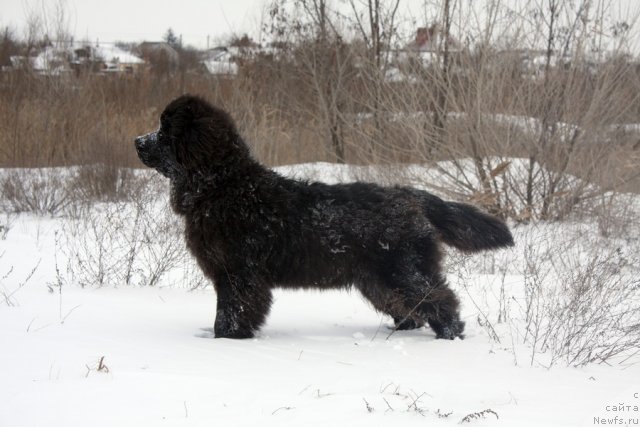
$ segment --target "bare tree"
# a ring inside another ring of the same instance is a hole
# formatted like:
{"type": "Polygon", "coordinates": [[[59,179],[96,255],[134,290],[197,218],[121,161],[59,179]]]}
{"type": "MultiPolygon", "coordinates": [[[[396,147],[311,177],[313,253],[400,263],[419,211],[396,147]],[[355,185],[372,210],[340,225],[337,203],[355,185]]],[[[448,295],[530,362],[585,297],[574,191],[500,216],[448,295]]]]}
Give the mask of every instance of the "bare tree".
{"type": "Polygon", "coordinates": [[[365,53],[360,60],[360,72],[365,90],[365,108],[373,117],[373,134],[363,134],[369,141],[369,153],[371,160],[375,145],[382,145],[386,139],[385,131],[387,127],[383,125],[384,115],[384,92],[389,90],[385,87],[387,73],[391,60],[390,52],[393,40],[397,35],[397,13],[400,4],[399,0],[386,2],[378,0],[369,0],[358,2],[351,0],[349,2],[353,14],[351,19],[359,35],[364,43],[365,53]]]}
{"type": "Polygon", "coordinates": [[[330,10],[328,0],[296,0],[293,2],[297,15],[288,14],[283,3],[273,2],[271,15],[273,23],[271,30],[274,35],[288,36],[294,57],[303,81],[310,85],[318,107],[318,119],[323,123],[330,148],[337,162],[344,163],[346,158],[344,135],[345,114],[348,101],[345,89],[353,77],[352,54],[350,47],[344,40],[335,21],[339,18],[330,10]]]}

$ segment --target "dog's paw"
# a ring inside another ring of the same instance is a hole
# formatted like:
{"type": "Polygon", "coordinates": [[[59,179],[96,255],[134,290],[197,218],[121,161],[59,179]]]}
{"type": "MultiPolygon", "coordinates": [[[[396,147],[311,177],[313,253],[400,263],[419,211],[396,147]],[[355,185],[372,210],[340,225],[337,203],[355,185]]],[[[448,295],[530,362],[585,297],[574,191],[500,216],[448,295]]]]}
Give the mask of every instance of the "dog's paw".
{"type": "Polygon", "coordinates": [[[235,330],[237,331],[233,331],[217,332],[215,334],[215,338],[241,339],[253,338],[254,336],[253,332],[249,331],[245,331],[235,330]]]}
{"type": "Polygon", "coordinates": [[[445,339],[452,340],[456,338],[464,339],[464,334],[463,334],[465,323],[461,321],[457,320],[450,324],[442,327],[436,334],[436,339],[445,339]]]}
{"type": "Polygon", "coordinates": [[[215,338],[225,338],[238,339],[251,338],[255,335],[251,329],[242,328],[238,321],[236,316],[231,316],[227,315],[220,309],[217,314],[214,326],[214,330],[215,338]]]}

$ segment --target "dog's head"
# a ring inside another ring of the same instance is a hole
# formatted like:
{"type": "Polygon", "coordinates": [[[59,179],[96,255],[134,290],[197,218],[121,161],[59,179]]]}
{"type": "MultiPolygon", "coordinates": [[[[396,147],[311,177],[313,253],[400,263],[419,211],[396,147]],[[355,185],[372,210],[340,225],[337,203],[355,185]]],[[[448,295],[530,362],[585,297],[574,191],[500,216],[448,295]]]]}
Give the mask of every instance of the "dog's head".
{"type": "Polygon", "coordinates": [[[209,171],[218,167],[235,158],[248,156],[248,149],[240,137],[230,116],[224,111],[211,105],[202,98],[189,95],[183,95],[170,102],[162,113],[158,130],[136,138],[135,145],[139,158],[146,166],[154,168],[165,176],[171,178],[180,173],[192,173],[196,171],[209,171]]]}

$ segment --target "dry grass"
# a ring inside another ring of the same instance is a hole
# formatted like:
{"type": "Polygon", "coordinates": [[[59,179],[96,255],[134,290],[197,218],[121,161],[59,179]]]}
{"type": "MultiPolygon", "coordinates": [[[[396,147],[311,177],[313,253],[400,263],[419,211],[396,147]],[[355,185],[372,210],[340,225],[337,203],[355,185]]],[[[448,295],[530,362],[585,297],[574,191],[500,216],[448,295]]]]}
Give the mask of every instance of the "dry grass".
{"type": "MultiPolygon", "coordinates": [[[[264,59],[246,65],[235,79],[194,74],[168,75],[43,77],[24,72],[0,73],[0,167],[31,167],[85,165],[74,183],[90,198],[113,198],[127,190],[126,177],[118,176],[117,167],[141,167],[132,144],[134,137],[156,128],[161,110],[169,100],[185,91],[202,95],[231,112],[257,157],[269,166],[317,161],[341,161],[358,164],[430,163],[447,159],[463,171],[462,159],[472,159],[475,166],[447,190],[457,197],[475,201],[494,213],[520,220],[562,218],[580,206],[585,198],[594,198],[610,190],[640,192],[640,175],[635,167],[640,161],[640,126],[623,126],[627,123],[640,123],[638,96],[628,96],[640,87],[640,73],[629,64],[607,63],[595,74],[585,74],[573,69],[554,71],[554,78],[570,86],[560,93],[556,83],[544,83],[498,62],[500,58],[486,58],[481,68],[470,67],[475,58],[467,58],[469,66],[462,66],[448,76],[447,109],[439,114],[431,101],[442,77],[435,69],[424,70],[418,79],[407,70],[407,82],[376,81],[360,76],[342,85],[338,131],[328,130],[323,111],[315,101],[317,96],[308,87],[303,66],[293,62],[283,71],[284,64],[264,59]],[[552,118],[538,114],[540,94],[547,91],[547,102],[555,112],[552,118]],[[502,167],[514,157],[523,158],[531,165],[526,172],[502,167]],[[372,111],[372,94],[366,90],[374,84],[378,89],[376,111],[372,111]],[[582,178],[584,186],[570,185],[567,174],[582,178]],[[525,182],[527,187],[505,199],[505,193],[525,182]],[[339,157],[335,151],[336,136],[341,144],[339,157]],[[441,129],[435,126],[435,117],[439,117],[441,129]],[[591,183],[597,184],[600,190],[594,193],[591,183]]],[[[20,189],[4,181],[4,193],[10,195],[20,189]]]]}
{"type": "Polygon", "coordinates": [[[199,75],[156,76],[152,75],[128,76],[81,76],[49,77],[32,75],[26,72],[0,73],[0,167],[30,167],[63,166],[102,163],[112,166],[141,167],[132,145],[134,137],[157,127],[160,112],[171,99],[185,92],[199,94],[231,111],[248,140],[253,143],[256,154],[268,164],[281,164],[329,158],[322,155],[322,146],[314,135],[313,123],[302,126],[271,105],[257,103],[251,97],[252,88],[247,88],[244,79],[230,79],[199,75]]]}

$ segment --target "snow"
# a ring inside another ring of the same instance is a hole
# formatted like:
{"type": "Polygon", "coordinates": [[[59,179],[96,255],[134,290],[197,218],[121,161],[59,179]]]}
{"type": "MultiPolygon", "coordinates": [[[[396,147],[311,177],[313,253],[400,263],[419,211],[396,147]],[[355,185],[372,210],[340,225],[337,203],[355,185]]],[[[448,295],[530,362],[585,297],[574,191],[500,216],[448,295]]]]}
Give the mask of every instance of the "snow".
{"type": "Polygon", "coordinates": [[[59,51],[51,47],[47,47],[34,58],[32,60],[32,65],[33,69],[42,72],[46,72],[51,75],[59,75],[65,71],[64,60],[59,51]]]}
{"type": "Polygon", "coordinates": [[[238,68],[237,64],[228,60],[208,60],[203,62],[208,72],[215,75],[236,75],[238,72],[238,68]]]}
{"type": "Polygon", "coordinates": [[[94,49],[93,55],[98,58],[101,58],[104,62],[112,64],[141,64],[145,62],[142,59],[114,45],[99,45],[91,48],[94,49]]]}
{"type": "MultiPolygon", "coordinates": [[[[521,132],[528,135],[539,135],[543,130],[543,124],[541,119],[535,117],[520,115],[514,115],[494,113],[481,113],[479,116],[483,121],[490,122],[521,132]]],[[[586,128],[575,124],[559,121],[548,125],[548,130],[554,129],[554,133],[556,133],[560,142],[566,142],[571,140],[575,132],[584,132],[586,128]]],[[[419,121],[432,116],[432,113],[427,113],[420,111],[404,112],[383,113],[386,119],[392,122],[412,122],[419,121]]],[[[609,131],[621,131],[629,133],[640,132],[640,124],[636,123],[618,123],[607,126],[609,131]]],[[[447,118],[454,120],[467,120],[467,113],[451,111],[447,113],[447,118]]],[[[373,113],[358,113],[355,117],[355,123],[360,124],[373,118],[373,113]]],[[[390,68],[389,73],[392,79],[395,79],[397,70],[390,68]]],[[[587,126],[586,122],[583,126],[587,126]]]]}
{"type": "MultiPolygon", "coordinates": [[[[429,329],[390,332],[391,320],[378,314],[355,292],[311,292],[277,291],[270,317],[257,338],[246,340],[212,339],[212,329],[215,313],[215,294],[210,286],[193,290],[176,282],[177,273],[155,286],[124,286],[121,282],[98,287],[58,280],[67,275],[61,236],[68,231],[68,219],[21,214],[10,217],[0,214],[0,224],[8,224],[6,235],[0,234],[0,403],[0,426],[265,425],[348,426],[409,425],[451,426],[459,424],[467,415],[485,412],[468,424],[486,426],[590,426],[617,416],[629,424],[640,423],[640,412],[632,410],[640,404],[640,367],[633,358],[617,363],[567,367],[559,363],[548,369],[545,354],[536,355],[534,364],[529,363],[530,347],[517,341],[517,335],[508,331],[517,324],[496,325],[501,341],[492,340],[479,320],[483,311],[496,303],[496,285],[503,284],[516,301],[523,292],[523,272],[515,265],[524,263],[531,237],[551,246],[568,224],[515,228],[517,248],[468,258],[453,253],[447,262],[450,281],[462,299],[462,318],[467,322],[466,340],[438,341],[429,329]]],[[[381,176],[376,168],[310,164],[277,168],[280,173],[332,183],[381,176]]],[[[191,260],[183,260],[176,270],[192,269],[191,260]]],[[[590,224],[575,224],[579,230],[590,224]]],[[[426,170],[415,166],[412,173],[426,170]]]]}

